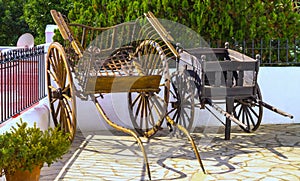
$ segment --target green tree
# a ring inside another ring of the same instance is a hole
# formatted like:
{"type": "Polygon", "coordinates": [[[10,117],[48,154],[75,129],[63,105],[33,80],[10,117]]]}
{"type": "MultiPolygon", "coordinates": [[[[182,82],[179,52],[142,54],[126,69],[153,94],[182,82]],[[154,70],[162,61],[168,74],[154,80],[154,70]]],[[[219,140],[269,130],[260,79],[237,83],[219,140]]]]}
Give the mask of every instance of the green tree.
{"type": "Polygon", "coordinates": [[[73,21],[78,23],[87,24],[95,26],[109,26],[127,21],[133,20],[140,16],[145,12],[152,11],[156,17],[171,20],[185,25],[193,29],[206,39],[213,40],[229,40],[233,38],[239,40],[262,39],[283,38],[288,39],[297,38],[300,30],[299,14],[294,11],[293,1],[289,0],[264,1],[262,0],[230,0],[226,1],[218,0],[184,0],[180,1],[168,0],[153,0],[149,1],[143,0],[111,0],[113,1],[104,0],[80,1],[68,0],[73,2],[73,5],[69,12],[68,17],[73,21]]]}
{"type": "Polygon", "coordinates": [[[60,0],[51,0],[47,1],[41,0],[27,0],[25,4],[24,3],[23,12],[24,12],[23,17],[28,25],[31,31],[34,32],[35,40],[35,44],[40,44],[45,42],[45,29],[47,24],[52,24],[54,23],[50,14],[50,9],[55,9],[65,14],[68,12],[68,7],[72,6],[70,5],[72,4],[63,3],[62,4],[60,0]]]}
{"type": "Polygon", "coordinates": [[[0,0],[0,45],[2,45],[15,46],[17,43],[18,37],[27,32],[32,33],[24,19],[23,20],[22,15],[23,13],[22,8],[24,5],[24,1],[22,0],[17,0],[13,1],[9,0],[0,0]]]}
{"type": "Polygon", "coordinates": [[[50,9],[55,9],[68,16],[71,22],[79,23],[94,26],[109,26],[133,20],[140,16],[147,11],[152,11],[156,17],[173,21],[183,24],[191,28],[197,32],[207,40],[230,40],[233,38],[237,40],[266,39],[278,39],[276,38],[288,39],[299,38],[300,22],[300,16],[296,9],[299,6],[292,0],[278,0],[274,1],[254,0],[230,0],[226,1],[218,0],[150,0],[92,0],[88,1],[82,0],[64,0],[66,1],[54,0],[45,1],[41,0],[16,0],[12,1],[6,0],[0,0],[0,39],[2,44],[7,44],[11,45],[15,44],[17,39],[22,33],[29,32],[33,33],[36,38],[35,43],[43,43],[46,25],[53,23],[50,13],[50,9]]]}

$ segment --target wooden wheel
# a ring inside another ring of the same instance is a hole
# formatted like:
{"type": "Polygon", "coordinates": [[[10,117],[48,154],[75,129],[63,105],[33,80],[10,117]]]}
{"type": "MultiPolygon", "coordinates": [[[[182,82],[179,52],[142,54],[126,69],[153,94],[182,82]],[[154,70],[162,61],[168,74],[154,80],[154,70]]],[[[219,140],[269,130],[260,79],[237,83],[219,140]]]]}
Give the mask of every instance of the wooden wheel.
{"type": "Polygon", "coordinates": [[[144,40],[136,49],[134,55],[135,59],[134,61],[135,67],[139,73],[139,75],[162,75],[160,86],[160,92],[148,92],[144,91],[138,92],[131,92],[128,94],[129,108],[129,113],[134,127],[138,134],[142,136],[149,137],[155,134],[160,128],[167,111],[167,105],[169,97],[170,82],[168,68],[165,54],[164,53],[159,44],[151,40],[144,40]]]}
{"type": "MultiPolygon", "coordinates": [[[[198,93],[198,89],[195,83],[195,72],[191,70],[186,70],[182,72],[177,71],[172,74],[171,79],[171,87],[170,92],[172,97],[169,99],[171,99],[175,100],[170,102],[172,107],[171,111],[170,111],[169,115],[176,123],[181,125],[187,129],[189,132],[192,128],[192,126],[194,121],[195,111],[195,107],[197,103],[197,99],[198,93]]],[[[174,134],[175,134],[177,130],[174,130],[174,134]]]]}
{"type": "Polygon", "coordinates": [[[74,88],[73,81],[69,65],[66,59],[66,55],[64,49],[59,43],[56,42],[51,44],[48,50],[46,66],[47,76],[47,82],[48,96],[50,107],[51,115],[55,126],[60,125],[61,129],[65,131],[66,133],[70,133],[70,140],[72,141],[75,135],[76,129],[76,99],[74,93],[74,88]]]}
{"type": "Polygon", "coordinates": [[[257,130],[260,125],[262,119],[263,111],[263,106],[256,100],[262,100],[262,97],[261,92],[258,86],[257,85],[256,99],[252,98],[244,99],[235,99],[234,108],[233,112],[235,117],[247,125],[247,129],[241,127],[245,132],[249,132],[257,130]]]}

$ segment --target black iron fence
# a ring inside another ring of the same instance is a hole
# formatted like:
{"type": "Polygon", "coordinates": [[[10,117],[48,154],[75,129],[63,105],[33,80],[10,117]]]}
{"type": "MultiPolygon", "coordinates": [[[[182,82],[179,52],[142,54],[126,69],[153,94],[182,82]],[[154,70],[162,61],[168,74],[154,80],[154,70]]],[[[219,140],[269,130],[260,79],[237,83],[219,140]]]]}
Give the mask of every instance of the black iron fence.
{"type": "Polygon", "coordinates": [[[17,115],[22,111],[31,106],[37,103],[38,101],[46,96],[45,83],[45,61],[44,46],[37,47],[26,49],[18,49],[12,50],[5,52],[0,53],[0,123],[1,123],[17,115]]]}
{"type": "MultiPolygon", "coordinates": [[[[300,66],[300,40],[283,40],[279,39],[269,40],[265,40],[261,39],[261,40],[242,41],[238,41],[234,40],[228,41],[230,44],[230,48],[237,50],[255,59],[256,54],[261,54],[261,66],[300,66]]],[[[224,47],[225,41],[209,41],[210,47],[216,48],[224,47]]]]}

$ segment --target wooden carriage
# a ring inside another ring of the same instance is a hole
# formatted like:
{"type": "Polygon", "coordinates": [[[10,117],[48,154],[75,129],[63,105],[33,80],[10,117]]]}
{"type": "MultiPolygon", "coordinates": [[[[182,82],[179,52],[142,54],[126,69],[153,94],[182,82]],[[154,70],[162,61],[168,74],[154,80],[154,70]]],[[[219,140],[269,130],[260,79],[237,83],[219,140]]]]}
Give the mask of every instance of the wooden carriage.
{"type": "Polygon", "coordinates": [[[259,66],[259,57],[253,59],[230,49],[227,44],[224,48],[210,49],[212,48],[194,47],[185,49],[181,47],[161,23],[151,12],[146,13],[135,21],[104,28],[97,28],[79,24],[72,24],[59,12],[51,9],[51,14],[65,42],[64,46],[57,42],[52,43],[49,48],[47,56],[47,72],[48,94],[52,118],[56,126],[60,125],[64,131],[71,133],[69,138],[73,140],[76,130],[76,97],[85,100],[91,100],[106,122],[114,128],[133,136],[139,145],[143,154],[149,179],[151,176],[147,156],[140,136],[149,138],[162,128],[162,124],[165,119],[170,131],[178,130],[182,134],[186,135],[192,145],[195,154],[204,173],[206,173],[197,148],[189,133],[194,121],[194,110],[198,108],[206,108],[210,106],[226,116],[225,131],[225,139],[230,139],[231,120],[239,125],[247,132],[254,131],[258,128],[262,118],[262,106],[266,107],[285,116],[291,117],[293,116],[277,109],[263,102],[257,81],[259,66]],[[134,130],[122,126],[110,119],[101,106],[101,100],[104,94],[111,94],[119,92],[128,93],[128,109],[134,130]],[[226,104],[226,110],[222,109],[216,102],[221,100],[226,104]]]}
{"type": "Polygon", "coordinates": [[[179,58],[179,54],[170,42],[171,38],[159,22],[151,12],[147,13],[142,17],[133,22],[126,23],[106,28],[96,28],[79,24],[70,24],[64,16],[59,12],[51,9],[51,14],[64,40],[66,40],[64,48],[60,43],[56,42],[52,43],[49,47],[47,57],[47,72],[48,96],[50,104],[51,115],[56,126],[59,125],[67,132],[71,133],[70,139],[73,140],[76,130],[76,97],[87,100],[88,99],[92,100],[97,109],[109,125],[118,130],[133,136],[138,143],[143,154],[149,178],[151,179],[150,170],[146,153],[140,137],[143,136],[148,138],[154,135],[160,129],[164,119],[166,119],[169,125],[173,125],[185,133],[191,143],[202,170],[205,172],[198,150],[192,138],[184,127],[177,124],[168,116],[168,109],[170,86],[170,79],[168,63],[174,61],[179,58]],[[129,111],[135,130],[123,127],[109,118],[100,104],[104,94],[118,93],[116,92],[128,92],[128,99],[129,111]]]}

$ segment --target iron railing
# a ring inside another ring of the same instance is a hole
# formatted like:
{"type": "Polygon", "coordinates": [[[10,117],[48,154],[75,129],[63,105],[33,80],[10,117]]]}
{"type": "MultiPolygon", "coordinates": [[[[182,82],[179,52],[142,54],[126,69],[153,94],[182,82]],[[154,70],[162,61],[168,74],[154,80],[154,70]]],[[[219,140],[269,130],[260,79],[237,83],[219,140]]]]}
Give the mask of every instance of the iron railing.
{"type": "MultiPolygon", "coordinates": [[[[240,52],[249,56],[255,58],[256,54],[261,55],[261,66],[300,66],[300,40],[284,40],[278,39],[270,40],[266,40],[260,39],[262,40],[238,41],[234,40],[228,41],[230,44],[230,48],[240,51],[240,52]]],[[[215,48],[224,47],[225,41],[211,41],[209,43],[210,47],[215,48]]]]}
{"type": "Polygon", "coordinates": [[[0,53],[0,123],[1,123],[19,114],[24,110],[29,107],[37,103],[38,101],[46,96],[45,83],[45,61],[44,46],[40,46],[27,49],[17,49],[8,51],[4,53],[0,53]]]}

